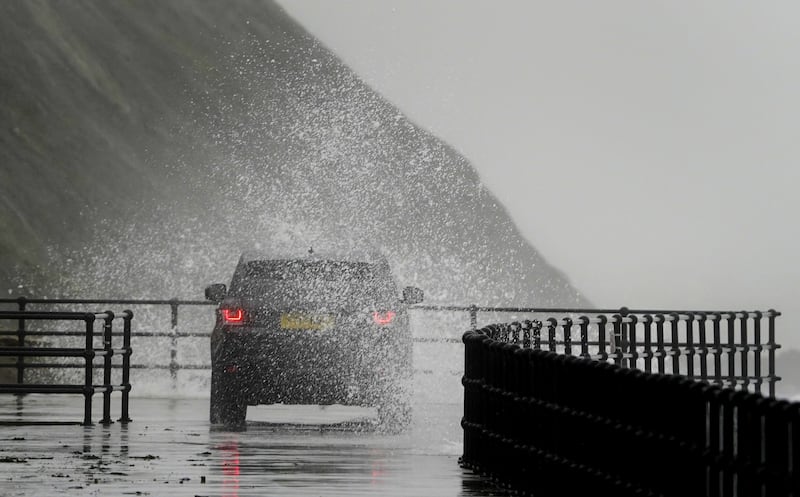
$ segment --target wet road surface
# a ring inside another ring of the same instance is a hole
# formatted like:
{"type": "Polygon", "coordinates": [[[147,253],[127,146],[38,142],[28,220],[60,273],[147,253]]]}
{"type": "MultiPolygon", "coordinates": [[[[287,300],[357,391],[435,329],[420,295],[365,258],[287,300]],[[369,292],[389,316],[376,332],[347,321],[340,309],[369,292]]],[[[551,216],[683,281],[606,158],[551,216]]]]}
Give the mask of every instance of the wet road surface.
{"type": "MultiPolygon", "coordinates": [[[[234,432],[213,428],[208,423],[208,399],[131,398],[131,424],[105,426],[0,425],[0,496],[76,495],[225,496],[345,496],[368,495],[399,496],[474,496],[505,495],[457,465],[461,451],[461,403],[437,403],[424,399],[414,404],[414,421],[407,431],[398,435],[378,432],[373,422],[374,410],[339,406],[261,406],[249,409],[246,431],[234,432]]],[[[0,421],[82,420],[83,414],[82,397],[65,395],[30,395],[20,399],[8,394],[0,397],[0,421]]],[[[96,397],[94,419],[100,418],[100,396],[96,397]]],[[[118,400],[115,396],[111,415],[118,414],[118,400]]]]}

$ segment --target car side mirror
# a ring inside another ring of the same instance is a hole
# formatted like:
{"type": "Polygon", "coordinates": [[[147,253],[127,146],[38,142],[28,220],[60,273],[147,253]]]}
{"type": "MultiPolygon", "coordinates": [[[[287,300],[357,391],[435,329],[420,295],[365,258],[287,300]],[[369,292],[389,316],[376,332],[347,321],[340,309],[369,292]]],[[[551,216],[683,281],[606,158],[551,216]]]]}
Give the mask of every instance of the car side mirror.
{"type": "Polygon", "coordinates": [[[402,302],[409,305],[421,303],[424,299],[424,294],[422,290],[418,288],[414,287],[405,287],[403,290],[403,297],[402,302]]]}
{"type": "Polygon", "coordinates": [[[217,303],[222,302],[226,296],[227,292],[227,288],[225,284],[213,284],[205,288],[205,298],[210,301],[217,303]]]}

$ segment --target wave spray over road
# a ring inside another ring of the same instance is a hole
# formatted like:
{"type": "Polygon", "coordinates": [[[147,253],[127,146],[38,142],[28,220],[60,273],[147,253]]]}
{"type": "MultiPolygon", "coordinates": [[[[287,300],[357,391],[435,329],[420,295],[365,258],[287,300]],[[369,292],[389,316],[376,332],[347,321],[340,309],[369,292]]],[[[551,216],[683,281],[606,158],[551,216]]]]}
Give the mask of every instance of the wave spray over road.
{"type": "MultiPolygon", "coordinates": [[[[455,304],[568,306],[585,305],[585,299],[525,240],[464,157],[399,112],[270,0],[241,0],[234,3],[148,0],[136,2],[5,2],[0,5],[0,61],[7,69],[0,78],[0,165],[0,261],[0,291],[9,296],[92,298],[201,298],[205,285],[228,280],[242,251],[333,246],[342,243],[375,247],[386,254],[400,284],[425,289],[426,303],[455,304]]],[[[247,432],[212,431],[208,424],[208,371],[180,371],[176,386],[162,370],[135,370],[131,426],[7,428],[1,432],[0,460],[13,495],[65,494],[236,495],[472,495],[472,480],[459,470],[462,355],[459,343],[417,343],[414,350],[415,370],[412,426],[400,436],[375,431],[369,420],[375,414],[338,406],[324,408],[275,406],[251,410],[247,432]]],[[[68,418],[80,409],[80,402],[33,395],[22,398],[0,397],[0,416],[10,420],[68,418]]],[[[467,315],[411,315],[415,335],[457,338],[469,325],[467,315]]],[[[170,359],[165,339],[133,344],[136,362],[163,365],[170,359]]],[[[208,339],[182,339],[177,359],[188,364],[208,361],[208,339]]],[[[138,331],[164,330],[170,318],[162,309],[135,309],[138,331]]],[[[211,307],[181,316],[181,331],[210,331],[214,320],[211,307]]]]}

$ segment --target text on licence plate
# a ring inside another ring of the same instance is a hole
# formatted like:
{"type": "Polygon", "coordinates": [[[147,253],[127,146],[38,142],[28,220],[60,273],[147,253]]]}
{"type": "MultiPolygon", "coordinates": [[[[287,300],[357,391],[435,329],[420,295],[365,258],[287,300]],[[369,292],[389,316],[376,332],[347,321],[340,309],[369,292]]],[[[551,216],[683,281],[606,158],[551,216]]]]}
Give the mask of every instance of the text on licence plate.
{"type": "Polygon", "coordinates": [[[312,315],[297,313],[285,313],[281,315],[280,324],[280,329],[314,330],[320,330],[331,327],[334,323],[334,317],[331,315],[312,315]]]}

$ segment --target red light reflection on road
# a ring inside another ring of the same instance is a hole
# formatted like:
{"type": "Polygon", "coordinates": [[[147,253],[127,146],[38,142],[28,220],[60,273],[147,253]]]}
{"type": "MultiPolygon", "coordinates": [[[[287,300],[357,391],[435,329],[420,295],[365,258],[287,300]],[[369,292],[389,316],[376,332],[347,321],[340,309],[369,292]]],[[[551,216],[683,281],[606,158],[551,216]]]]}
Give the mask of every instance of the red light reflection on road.
{"type": "Polygon", "coordinates": [[[379,460],[371,462],[371,480],[370,482],[372,486],[382,483],[384,478],[386,474],[384,462],[385,461],[379,460]]]}
{"type": "Polygon", "coordinates": [[[222,457],[222,497],[238,497],[239,493],[240,477],[240,456],[238,442],[233,441],[220,446],[222,457]]]}

